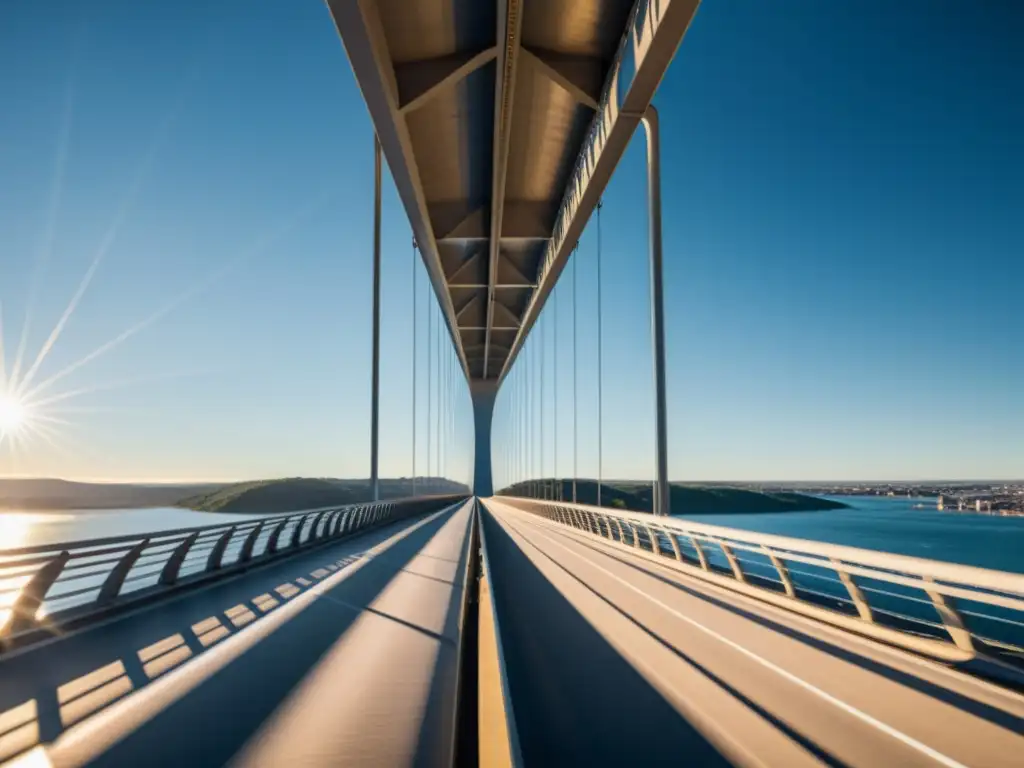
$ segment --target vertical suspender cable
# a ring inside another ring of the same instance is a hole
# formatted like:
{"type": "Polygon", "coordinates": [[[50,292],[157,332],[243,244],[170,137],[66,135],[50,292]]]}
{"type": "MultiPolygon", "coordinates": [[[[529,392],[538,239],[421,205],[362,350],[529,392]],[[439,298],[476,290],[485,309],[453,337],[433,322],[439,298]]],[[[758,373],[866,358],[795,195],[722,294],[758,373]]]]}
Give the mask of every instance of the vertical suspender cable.
{"type": "Polygon", "coordinates": [[[437,387],[435,396],[437,397],[437,407],[434,412],[434,418],[436,422],[434,426],[434,440],[436,440],[436,451],[434,455],[438,458],[434,460],[437,464],[437,476],[440,477],[441,471],[441,308],[439,303],[437,306],[437,321],[434,325],[434,331],[437,335],[437,348],[435,353],[437,354],[437,387]]]}
{"type": "Polygon", "coordinates": [[[546,499],[548,495],[548,480],[544,478],[545,472],[545,413],[546,409],[545,394],[545,384],[544,373],[546,353],[546,324],[542,315],[540,322],[540,356],[539,379],[540,397],[539,426],[540,448],[539,465],[542,497],[546,499]]]}
{"type": "Polygon", "coordinates": [[[429,492],[432,474],[432,431],[433,385],[433,314],[431,304],[428,298],[427,311],[428,316],[427,351],[428,372],[427,403],[427,449],[426,485],[429,492]]]}
{"type": "Polygon", "coordinates": [[[417,482],[416,475],[417,441],[417,306],[418,272],[417,255],[418,247],[414,236],[412,243],[412,251],[413,255],[412,268],[412,392],[412,495],[416,497],[417,482]]]}
{"type": "Polygon", "coordinates": [[[598,399],[598,467],[597,490],[597,506],[602,506],[603,454],[603,390],[602,381],[603,377],[602,352],[602,279],[601,273],[602,247],[601,212],[604,202],[599,200],[597,207],[597,310],[598,314],[597,331],[597,361],[598,373],[597,377],[598,399]]]}
{"type": "Polygon", "coordinates": [[[558,471],[558,434],[559,430],[558,421],[559,412],[558,405],[558,318],[558,293],[557,284],[553,292],[553,369],[552,373],[553,383],[553,473],[554,491],[552,495],[553,500],[562,500],[562,487],[558,471]]]}
{"type": "Polygon", "coordinates": [[[573,305],[573,423],[573,470],[572,499],[573,503],[577,503],[578,453],[578,392],[577,381],[578,377],[577,368],[577,298],[578,294],[577,279],[577,268],[578,242],[572,254],[573,305]]]}
{"type": "Polygon", "coordinates": [[[446,362],[447,356],[444,346],[444,336],[441,332],[440,316],[438,316],[437,331],[437,366],[441,373],[441,389],[438,393],[437,412],[437,454],[440,458],[440,470],[437,474],[444,478],[444,471],[447,467],[447,444],[444,426],[444,421],[447,417],[447,367],[446,362]]]}
{"type": "Polygon", "coordinates": [[[381,147],[379,139],[375,132],[374,137],[374,167],[375,183],[373,235],[372,320],[371,425],[370,478],[372,501],[379,501],[379,417],[380,353],[381,231],[382,168],[381,147]]]}
{"type": "Polygon", "coordinates": [[[534,349],[534,373],[531,377],[530,385],[534,391],[534,413],[530,414],[531,420],[534,427],[534,466],[530,469],[534,470],[534,499],[541,499],[541,472],[539,462],[541,448],[538,419],[541,413],[541,394],[537,376],[540,365],[540,356],[538,352],[540,341],[535,340],[534,349]]]}

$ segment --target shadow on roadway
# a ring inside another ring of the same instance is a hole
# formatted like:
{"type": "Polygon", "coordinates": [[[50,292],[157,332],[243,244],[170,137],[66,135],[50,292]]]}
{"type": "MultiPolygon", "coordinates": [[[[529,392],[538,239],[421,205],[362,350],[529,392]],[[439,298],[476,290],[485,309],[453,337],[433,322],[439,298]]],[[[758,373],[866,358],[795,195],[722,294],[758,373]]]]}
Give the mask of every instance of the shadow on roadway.
{"type": "MultiPolygon", "coordinates": [[[[1018,733],[1024,732],[1024,719],[1012,713],[973,698],[870,657],[755,613],[679,582],[654,570],[655,564],[635,561],[629,554],[610,551],[597,545],[559,532],[554,532],[593,551],[606,555],[631,568],[704,602],[730,612],[853,665],[874,673],[975,716],[1018,733]]],[[[612,606],[631,619],[627,613],[617,606],[612,606]]]]}
{"type": "Polygon", "coordinates": [[[507,676],[524,765],[580,765],[678,765],[725,766],[731,763],[617,652],[555,588],[488,513],[481,517],[487,538],[490,567],[493,577],[491,588],[501,626],[507,676]]]}
{"type": "MultiPolygon", "coordinates": [[[[405,520],[293,559],[282,561],[175,601],[129,615],[0,661],[0,761],[58,738],[64,730],[146,686],[180,664],[193,659],[362,556],[366,550],[416,522],[405,520]]],[[[457,506],[413,531],[325,592],[326,599],[316,600],[99,757],[95,765],[224,765],[393,578],[455,513],[457,506]]]]}

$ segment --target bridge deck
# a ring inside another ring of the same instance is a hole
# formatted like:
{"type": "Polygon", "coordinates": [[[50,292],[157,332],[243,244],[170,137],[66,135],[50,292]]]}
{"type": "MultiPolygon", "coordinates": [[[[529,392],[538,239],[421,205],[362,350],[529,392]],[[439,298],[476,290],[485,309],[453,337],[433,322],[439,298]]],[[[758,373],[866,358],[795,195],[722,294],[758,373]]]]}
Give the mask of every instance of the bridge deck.
{"type": "Polygon", "coordinates": [[[452,744],[459,623],[472,503],[432,515],[387,526],[360,537],[317,549],[149,609],[4,658],[0,663],[0,761],[39,741],[53,766],[94,765],[200,766],[239,765],[449,765],[452,744]]]}
{"type": "Polygon", "coordinates": [[[899,650],[831,628],[638,557],[619,546],[491,500],[484,521],[512,703],[524,764],[677,764],[689,758],[694,764],[875,766],[882,765],[1018,765],[1024,749],[1024,697],[899,650]]]}

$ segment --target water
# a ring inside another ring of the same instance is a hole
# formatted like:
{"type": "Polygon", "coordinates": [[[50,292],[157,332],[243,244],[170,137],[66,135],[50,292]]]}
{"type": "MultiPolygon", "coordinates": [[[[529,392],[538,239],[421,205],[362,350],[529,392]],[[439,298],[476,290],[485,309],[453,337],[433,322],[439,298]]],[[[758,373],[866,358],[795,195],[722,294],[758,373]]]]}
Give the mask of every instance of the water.
{"type": "Polygon", "coordinates": [[[234,523],[261,516],[203,512],[171,507],[157,508],[104,510],[83,510],[15,512],[0,512],[0,550],[31,546],[135,534],[225,523],[234,523]]]}
{"type": "Polygon", "coordinates": [[[852,507],[846,510],[761,514],[700,515],[686,516],[688,520],[746,530],[858,547],[1019,573],[1024,573],[1024,517],[1007,517],[939,512],[934,508],[935,500],[868,496],[862,497],[831,497],[852,507]],[[925,504],[931,508],[915,509],[914,504],[925,504]]]}

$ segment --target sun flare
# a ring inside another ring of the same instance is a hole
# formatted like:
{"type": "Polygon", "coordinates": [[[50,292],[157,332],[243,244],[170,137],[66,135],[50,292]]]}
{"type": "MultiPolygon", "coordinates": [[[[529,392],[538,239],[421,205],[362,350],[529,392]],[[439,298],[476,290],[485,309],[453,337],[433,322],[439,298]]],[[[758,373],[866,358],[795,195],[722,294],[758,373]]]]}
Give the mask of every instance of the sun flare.
{"type": "Polygon", "coordinates": [[[25,425],[29,418],[28,409],[21,399],[14,395],[0,392],[0,434],[16,432],[25,425]]]}

